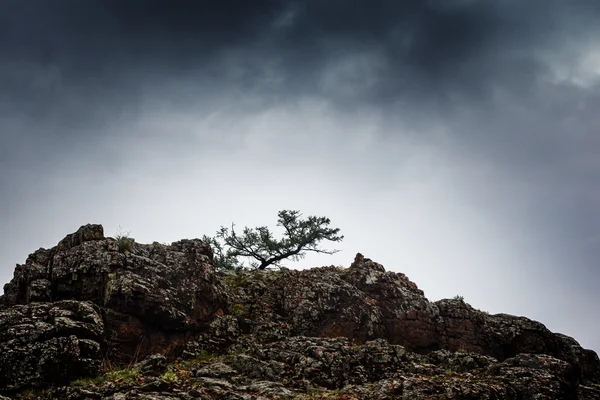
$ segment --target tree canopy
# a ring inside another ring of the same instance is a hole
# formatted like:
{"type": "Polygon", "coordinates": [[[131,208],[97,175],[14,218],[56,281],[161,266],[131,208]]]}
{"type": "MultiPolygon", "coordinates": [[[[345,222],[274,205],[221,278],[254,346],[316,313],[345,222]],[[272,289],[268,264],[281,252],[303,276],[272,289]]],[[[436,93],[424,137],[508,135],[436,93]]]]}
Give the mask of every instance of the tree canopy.
{"type": "Polygon", "coordinates": [[[251,264],[252,268],[262,270],[272,266],[280,266],[281,260],[290,259],[296,261],[304,257],[307,252],[312,252],[326,254],[334,254],[339,250],[329,250],[318,247],[323,240],[335,242],[343,241],[343,236],[339,234],[340,228],[329,228],[330,218],[310,216],[304,220],[299,210],[283,210],[278,212],[278,226],[283,228],[283,237],[279,239],[275,238],[269,228],[265,226],[254,228],[245,227],[241,234],[236,232],[234,223],[231,228],[221,227],[214,238],[204,236],[203,239],[213,247],[215,264],[218,269],[244,269],[243,263],[239,261],[238,257],[247,257],[254,260],[251,264]]]}

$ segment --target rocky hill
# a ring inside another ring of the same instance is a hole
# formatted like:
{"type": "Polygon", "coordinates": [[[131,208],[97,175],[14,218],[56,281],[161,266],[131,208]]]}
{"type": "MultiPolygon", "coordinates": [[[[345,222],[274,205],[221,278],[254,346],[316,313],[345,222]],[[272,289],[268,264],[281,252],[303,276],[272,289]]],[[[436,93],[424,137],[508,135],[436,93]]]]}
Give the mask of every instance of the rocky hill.
{"type": "Polygon", "coordinates": [[[198,239],[177,241],[169,245],[155,243],[147,245],[105,237],[101,225],[85,225],[50,249],[39,249],[18,266],[0,301],[0,393],[9,398],[52,399],[433,399],[600,399],[600,360],[593,351],[583,349],[573,338],[550,332],[544,325],[526,318],[503,314],[491,315],[475,309],[458,298],[429,302],[420,289],[403,274],[386,271],[381,265],[358,254],[349,268],[323,267],[300,271],[286,269],[228,274],[215,271],[210,247],[198,239]]]}

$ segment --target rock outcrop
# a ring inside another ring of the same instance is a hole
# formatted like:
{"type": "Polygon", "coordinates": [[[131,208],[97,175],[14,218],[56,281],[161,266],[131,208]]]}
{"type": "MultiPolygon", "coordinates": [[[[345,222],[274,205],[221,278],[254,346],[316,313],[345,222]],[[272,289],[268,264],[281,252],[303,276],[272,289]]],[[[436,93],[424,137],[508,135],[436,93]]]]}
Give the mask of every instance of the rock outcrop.
{"type": "Polygon", "coordinates": [[[17,389],[30,386],[40,386],[67,382],[83,375],[96,375],[100,373],[101,351],[100,345],[103,341],[104,325],[99,308],[89,302],[67,301],[60,301],[52,303],[35,303],[27,305],[16,305],[0,312],[0,389],[17,389]]]}
{"type": "Polygon", "coordinates": [[[600,399],[600,362],[595,352],[581,348],[573,338],[550,332],[544,325],[526,318],[502,314],[488,315],[455,298],[432,302],[403,274],[386,271],[383,266],[358,254],[349,268],[325,267],[302,270],[250,271],[237,274],[215,272],[211,248],[198,239],[145,245],[129,240],[106,238],[100,225],[85,225],[50,249],[39,249],[16,267],[13,280],[5,286],[5,294],[0,300],[0,392],[17,398],[122,399],[255,399],[530,399],[600,399]]]}
{"type": "Polygon", "coordinates": [[[113,238],[105,238],[101,225],[86,225],[64,239],[53,249],[39,249],[28,257],[25,264],[16,266],[13,280],[5,286],[4,306],[66,300],[89,301],[101,308],[106,332],[107,356],[114,362],[129,362],[132,358],[167,350],[176,352],[185,342],[187,335],[200,329],[227,305],[225,288],[216,280],[212,259],[212,249],[199,240],[184,240],[167,245],[156,243],[145,245],[132,242],[130,250],[113,238]]]}

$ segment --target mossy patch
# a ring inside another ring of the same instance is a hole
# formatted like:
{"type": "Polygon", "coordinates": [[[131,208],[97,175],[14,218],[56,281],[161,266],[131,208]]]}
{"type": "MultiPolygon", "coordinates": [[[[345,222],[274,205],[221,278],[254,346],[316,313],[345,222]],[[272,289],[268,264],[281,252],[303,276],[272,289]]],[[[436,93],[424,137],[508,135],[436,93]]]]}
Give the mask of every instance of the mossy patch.
{"type": "Polygon", "coordinates": [[[226,356],[215,353],[209,352],[201,352],[193,359],[180,362],[178,365],[181,369],[188,370],[198,365],[214,362],[218,361],[224,358],[226,356]]]}
{"type": "Polygon", "coordinates": [[[179,380],[179,378],[177,374],[173,371],[169,370],[170,371],[166,371],[161,377],[162,380],[169,383],[177,383],[179,380]]]}
{"type": "Polygon", "coordinates": [[[96,377],[91,377],[81,378],[71,382],[70,385],[73,386],[85,386],[102,384],[103,383],[107,380],[105,375],[101,375],[96,377]]]}

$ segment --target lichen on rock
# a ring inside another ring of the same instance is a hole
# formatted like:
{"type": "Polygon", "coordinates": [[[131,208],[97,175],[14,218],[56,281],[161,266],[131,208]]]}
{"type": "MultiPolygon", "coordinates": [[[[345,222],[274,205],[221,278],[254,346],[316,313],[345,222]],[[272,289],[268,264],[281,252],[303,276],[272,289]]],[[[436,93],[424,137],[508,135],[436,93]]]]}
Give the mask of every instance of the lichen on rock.
{"type": "Polygon", "coordinates": [[[198,239],[186,239],[167,245],[134,243],[129,251],[121,252],[114,238],[104,237],[102,225],[85,225],[50,249],[39,249],[29,256],[24,264],[18,265],[0,300],[0,392],[16,398],[67,399],[347,399],[600,399],[600,362],[595,352],[584,349],[571,337],[550,332],[542,323],[522,317],[486,314],[455,298],[431,302],[405,274],[386,271],[384,267],[359,253],[348,269],[331,266],[302,270],[246,271],[235,274],[215,271],[211,247],[198,239]]]}

